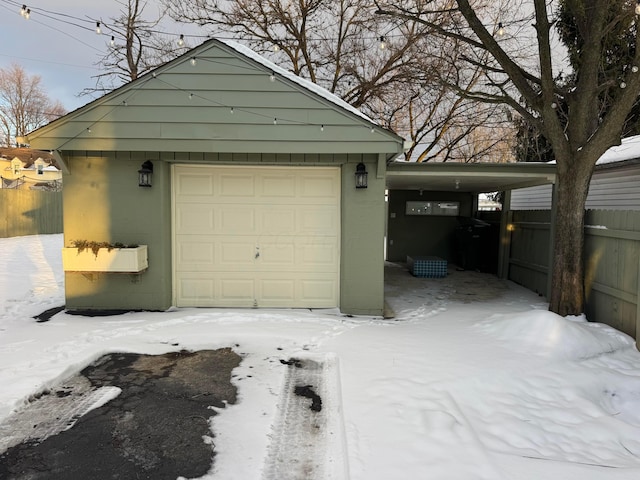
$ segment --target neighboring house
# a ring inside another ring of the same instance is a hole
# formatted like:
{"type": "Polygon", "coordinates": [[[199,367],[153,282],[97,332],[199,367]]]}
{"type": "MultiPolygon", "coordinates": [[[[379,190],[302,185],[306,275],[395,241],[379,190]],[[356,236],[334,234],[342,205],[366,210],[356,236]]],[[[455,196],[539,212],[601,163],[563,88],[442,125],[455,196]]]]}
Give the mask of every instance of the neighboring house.
{"type": "Polygon", "coordinates": [[[54,157],[50,152],[24,148],[0,148],[0,188],[13,188],[60,191],[62,183],[62,172],[54,157]]]}
{"type": "Polygon", "coordinates": [[[329,92],[282,69],[240,45],[213,39],[138,79],[31,133],[27,141],[36,148],[53,150],[65,170],[64,207],[64,236],[67,247],[75,240],[105,241],[148,245],[148,270],[136,275],[66,272],[66,307],[71,310],[94,309],[137,309],[164,310],[173,305],[183,307],[272,307],[339,308],[344,314],[379,315],[383,312],[385,175],[387,163],[403,152],[403,139],[384,129],[329,92]],[[368,174],[368,188],[356,188],[356,172],[364,169],[368,174]],[[140,187],[150,176],[151,188],[140,187]]]}
{"type": "MultiPolygon", "coordinates": [[[[634,136],[622,140],[621,145],[610,148],[598,161],[591,181],[586,204],[586,210],[640,210],[640,136],[634,136]]],[[[514,191],[511,196],[511,210],[551,210],[552,192],[551,184],[514,191]]]]}

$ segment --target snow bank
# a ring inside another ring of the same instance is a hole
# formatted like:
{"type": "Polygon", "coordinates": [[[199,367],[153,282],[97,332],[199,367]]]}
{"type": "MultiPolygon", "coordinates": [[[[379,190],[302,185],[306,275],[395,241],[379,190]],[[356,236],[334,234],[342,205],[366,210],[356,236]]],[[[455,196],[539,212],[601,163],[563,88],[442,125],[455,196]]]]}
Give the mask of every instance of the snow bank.
{"type": "Polygon", "coordinates": [[[635,342],[630,337],[606,325],[586,322],[580,317],[562,317],[550,311],[534,310],[513,315],[495,315],[477,325],[479,330],[486,334],[507,343],[509,347],[521,352],[546,357],[558,359],[584,359],[633,347],[635,342]]]}

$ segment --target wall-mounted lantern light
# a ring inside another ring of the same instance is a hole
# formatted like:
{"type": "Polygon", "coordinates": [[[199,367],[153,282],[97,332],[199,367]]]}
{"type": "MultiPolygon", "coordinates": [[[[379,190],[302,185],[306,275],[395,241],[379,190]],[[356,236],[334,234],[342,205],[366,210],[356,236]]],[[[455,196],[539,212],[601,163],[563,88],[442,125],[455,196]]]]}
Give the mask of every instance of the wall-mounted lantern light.
{"type": "Polygon", "coordinates": [[[153,164],[150,160],[146,160],[141,166],[142,169],[138,170],[139,178],[139,187],[151,187],[152,185],[153,164]]]}
{"type": "Polygon", "coordinates": [[[366,171],[366,167],[364,163],[360,162],[356,167],[355,178],[355,182],[356,188],[368,188],[368,172],[366,171]]]}

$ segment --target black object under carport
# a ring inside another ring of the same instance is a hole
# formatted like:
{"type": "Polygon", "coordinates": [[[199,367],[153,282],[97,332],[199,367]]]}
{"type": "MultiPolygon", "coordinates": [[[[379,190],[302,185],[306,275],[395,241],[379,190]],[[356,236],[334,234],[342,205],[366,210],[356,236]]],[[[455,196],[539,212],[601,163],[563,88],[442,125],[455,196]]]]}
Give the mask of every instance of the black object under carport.
{"type": "Polygon", "coordinates": [[[489,273],[496,273],[497,267],[499,228],[487,222],[476,218],[466,217],[458,217],[459,224],[455,229],[455,242],[456,262],[461,269],[468,270],[474,270],[489,273]]]}

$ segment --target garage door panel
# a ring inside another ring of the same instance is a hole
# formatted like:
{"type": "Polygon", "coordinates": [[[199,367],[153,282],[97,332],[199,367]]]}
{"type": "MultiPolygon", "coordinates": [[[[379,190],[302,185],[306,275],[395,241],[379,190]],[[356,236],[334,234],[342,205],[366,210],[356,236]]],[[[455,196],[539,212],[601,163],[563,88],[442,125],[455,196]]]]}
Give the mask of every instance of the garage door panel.
{"type": "Polygon", "coordinates": [[[197,205],[182,205],[176,209],[176,227],[181,234],[192,234],[213,233],[215,230],[215,222],[216,216],[214,207],[210,205],[195,204],[197,205]]]}
{"type": "Polygon", "coordinates": [[[265,197],[286,198],[291,199],[296,197],[296,175],[283,173],[278,175],[265,173],[259,177],[260,187],[260,195],[265,197]]]}
{"type": "Polygon", "coordinates": [[[197,173],[178,173],[175,177],[175,190],[177,195],[181,197],[184,202],[196,201],[197,202],[202,201],[202,196],[209,197],[214,194],[214,190],[213,177],[208,175],[204,175],[197,173]]]}
{"type": "Polygon", "coordinates": [[[220,224],[217,229],[219,233],[235,235],[239,234],[250,235],[255,235],[257,232],[256,217],[256,213],[254,208],[247,206],[225,205],[220,208],[219,216],[220,220],[220,224]]]}
{"type": "Polygon", "coordinates": [[[181,298],[183,302],[187,302],[191,306],[203,306],[207,305],[211,298],[216,298],[215,283],[214,279],[210,278],[190,277],[181,277],[178,282],[177,287],[179,298],[181,298]]]}
{"type": "Polygon", "coordinates": [[[262,270],[267,269],[292,269],[296,263],[296,248],[292,239],[280,238],[275,238],[271,240],[261,239],[259,249],[260,256],[256,260],[256,267],[262,270]]]}
{"type": "Polygon", "coordinates": [[[307,235],[318,234],[325,235],[334,231],[335,229],[334,225],[338,222],[338,213],[335,207],[317,206],[308,206],[298,211],[298,222],[299,233],[307,235]]]}
{"type": "Polygon", "coordinates": [[[306,244],[299,247],[301,259],[301,263],[316,270],[317,270],[321,267],[323,268],[334,269],[337,262],[337,252],[334,243],[316,243],[314,244],[306,244]]]}
{"type": "Polygon", "coordinates": [[[255,294],[255,279],[251,276],[247,275],[243,278],[236,275],[235,278],[224,278],[220,279],[220,299],[225,300],[253,302],[256,297],[255,294]]]}
{"type": "Polygon", "coordinates": [[[258,282],[259,295],[260,301],[259,306],[281,307],[294,304],[296,297],[295,293],[296,289],[296,282],[292,279],[259,279],[258,282]]]}
{"type": "Polygon", "coordinates": [[[261,206],[257,208],[257,214],[259,217],[259,226],[262,235],[291,235],[296,233],[298,222],[298,208],[282,205],[268,207],[261,206]]]}
{"type": "Polygon", "coordinates": [[[253,268],[255,261],[255,256],[257,252],[255,242],[250,239],[248,240],[242,237],[226,237],[216,242],[219,247],[219,261],[216,266],[219,271],[223,271],[244,268],[253,268]]]}
{"type": "Polygon", "coordinates": [[[339,297],[340,170],[334,167],[251,167],[176,165],[173,176],[180,185],[174,189],[174,241],[175,301],[177,306],[327,308],[337,306],[339,297]],[[191,194],[189,182],[197,183],[196,195],[191,194]]]}
{"type": "Polygon", "coordinates": [[[187,270],[191,271],[196,270],[210,269],[214,267],[216,262],[215,248],[213,244],[207,241],[198,241],[190,238],[179,243],[176,250],[177,254],[177,263],[182,270],[187,270]]]}
{"type": "Polygon", "coordinates": [[[324,301],[333,298],[335,294],[336,282],[331,279],[303,279],[300,284],[301,286],[301,296],[304,301],[314,301],[312,302],[324,301]]]}
{"type": "Polygon", "coordinates": [[[256,194],[255,181],[255,177],[251,172],[243,173],[232,173],[229,169],[227,172],[219,175],[220,188],[219,193],[221,197],[232,197],[230,198],[245,197],[254,198],[256,194]]]}
{"type": "Polygon", "coordinates": [[[300,177],[300,182],[301,186],[300,197],[305,198],[322,198],[330,200],[333,203],[337,197],[339,187],[335,180],[335,175],[327,173],[329,174],[313,175],[302,174],[300,177]]]}

